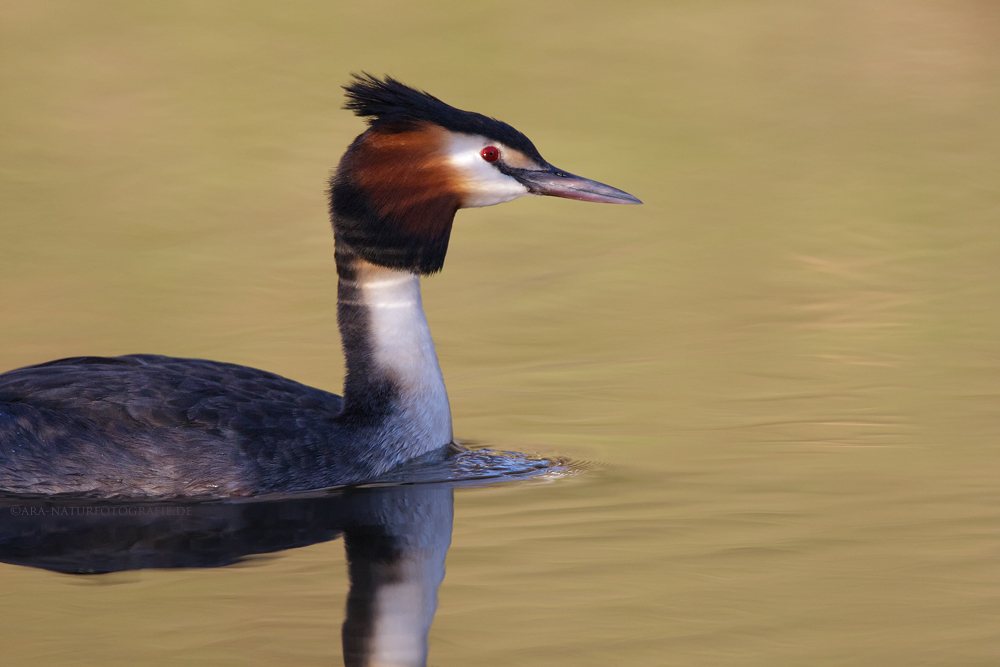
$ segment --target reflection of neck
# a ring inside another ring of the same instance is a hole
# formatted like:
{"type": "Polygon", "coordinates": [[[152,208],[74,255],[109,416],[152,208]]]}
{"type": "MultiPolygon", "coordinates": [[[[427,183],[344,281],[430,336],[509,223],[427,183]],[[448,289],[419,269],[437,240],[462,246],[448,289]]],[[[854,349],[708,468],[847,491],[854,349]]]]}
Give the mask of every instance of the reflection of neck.
{"type": "Polygon", "coordinates": [[[343,626],[344,660],[346,667],[412,667],[425,665],[428,651],[427,637],[437,605],[437,590],[443,578],[446,553],[450,543],[453,501],[449,487],[417,486],[372,491],[365,496],[354,499],[352,518],[359,523],[344,531],[351,584],[347,602],[347,616],[343,626]]]}
{"type": "Polygon", "coordinates": [[[413,273],[389,269],[368,263],[341,246],[338,250],[338,317],[347,365],[343,419],[367,430],[374,429],[380,456],[389,456],[388,467],[448,444],[452,439],[450,408],[445,387],[421,301],[419,276],[413,273]]]}

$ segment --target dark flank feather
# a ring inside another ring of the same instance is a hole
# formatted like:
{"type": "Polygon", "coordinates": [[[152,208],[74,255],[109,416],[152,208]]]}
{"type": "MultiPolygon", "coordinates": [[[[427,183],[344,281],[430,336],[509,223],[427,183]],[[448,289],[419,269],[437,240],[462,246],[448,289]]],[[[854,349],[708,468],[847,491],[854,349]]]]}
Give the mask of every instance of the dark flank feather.
{"type": "Polygon", "coordinates": [[[325,487],[372,477],[371,452],[358,451],[350,436],[355,430],[338,421],[341,397],[260,370],[226,363],[148,355],[133,355],[114,358],[78,357],[20,369],[0,375],[0,488],[10,492],[143,496],[233,495],[325,487]]]}

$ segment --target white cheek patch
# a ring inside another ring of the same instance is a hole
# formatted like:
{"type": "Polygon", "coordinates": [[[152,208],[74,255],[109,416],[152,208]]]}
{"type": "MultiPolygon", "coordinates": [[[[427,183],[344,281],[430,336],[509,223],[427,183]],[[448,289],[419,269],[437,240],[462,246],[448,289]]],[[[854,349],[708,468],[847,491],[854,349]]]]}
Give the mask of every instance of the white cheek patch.
{"type": "Polygon", "coordinates": [[[488,145],[498,145],[502,155],[508,148],[479,136],[452,133],[449,137],[450,144],[447,150],[447,157],[458,177],[463,197],[462,206],[466,208],[488,206],[506,202],[530,194],[527,188],[515,179],[502,173],[492,164],[482,158],[480,151],[488,145]]]}

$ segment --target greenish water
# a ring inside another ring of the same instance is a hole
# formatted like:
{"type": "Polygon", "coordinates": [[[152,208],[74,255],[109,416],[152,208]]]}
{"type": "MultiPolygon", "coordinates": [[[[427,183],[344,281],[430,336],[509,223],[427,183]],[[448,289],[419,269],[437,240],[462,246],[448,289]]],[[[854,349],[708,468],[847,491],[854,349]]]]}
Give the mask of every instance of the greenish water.
{"type": "MultiPolygon", "coordinates": [[[[424,301],[450,394],[457,437],[487,446],[594,462],[582,476],[456,491],[452,542],[431,641],[430,665],[993,665],[1000,655],[1000,6],[989,1],[505,3],[110,3],[7,1],[0,7],[0,367],[6,369],[70,355],[150,352],[242,362],[339,393],[343,371],[335,320],[335,269],[323,191],[328,173],[363,124],[343,110],[340,87],[352,69],[392,74],[457,106],[497,116],[525,132],[553,165],[633,192],[646,206],[617,207],[539,198],[459,213],[444,273],[424,282],[424,301]]],[[[334,540],[219,570],[150,570],[82,579],[13,565],[0,565],[0,661],[5,665],[337,665],[347,583],[342,542],[334,540]]]]}

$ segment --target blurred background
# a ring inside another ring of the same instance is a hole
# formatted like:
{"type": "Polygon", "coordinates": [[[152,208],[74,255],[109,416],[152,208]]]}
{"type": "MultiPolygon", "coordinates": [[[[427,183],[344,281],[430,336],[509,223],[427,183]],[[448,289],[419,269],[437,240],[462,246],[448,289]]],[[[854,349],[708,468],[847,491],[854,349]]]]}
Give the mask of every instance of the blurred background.
{"type": "MultiPolygon", "coordinates": [[[[424,281],[424,301],[451,398],[456,438],[485,446],[586,460],[590,470],[569,480],[457,491],[453,543],[431,640],[431,665],[993,665],[1000,657],[1000,227],[1000,5],[990,0],[723,0],[664,2],[120,2],[5,0],[0,6],[0,370],[66,356],[150,352],[245,363],[339,393],[343,369],[335,318],[336,275],[325,198],[326,178],[363,123],[339,107],[350,71],[391,74],[456,106],[498,117],[523,131],[560,168],[619,187],[643,199],[643,207],[619,207],[541,198],[459,212],[444,272],[424,281]]],[[[218,571],[151,571],[86,579],[0,565],[0,651],[5,665],[337,665],[346,580],[342,543],[333,541],[218,571]]]]}

